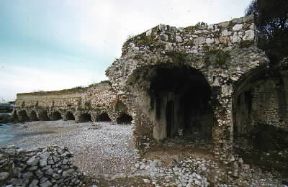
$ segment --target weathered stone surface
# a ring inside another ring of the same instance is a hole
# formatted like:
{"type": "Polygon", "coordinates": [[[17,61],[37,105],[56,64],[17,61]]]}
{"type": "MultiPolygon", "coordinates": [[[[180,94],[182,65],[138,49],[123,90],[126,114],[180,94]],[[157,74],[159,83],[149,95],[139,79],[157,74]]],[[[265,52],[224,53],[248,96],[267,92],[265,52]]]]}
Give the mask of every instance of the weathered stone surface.
{"type": "Polygon", "coordinates": [[[237,24],[233,26],[232,30],[235,31],[239,31],[243,28],[243,24],[237,24]]]}
{"type": "Polygon", "coordinates": [[[255,32],[252,30],[247,30],[249,31],[245,31],[245,36],[244,34],[243,40],[249,40],[247,41],[252,40],[253,40],[255,36],[255,32]]]}
{"type": "Polygon", "coordinates": [[[38,157],[37,159],[36,156],[34,156],[30,158],[27,162],[28,165],[33,166],[37,165],[39,161],[38,157]]]}
{"type": "Polygon", "coordinates": [[[1,172],[0,175],[0,181],[4,181],[5,180],[9,177],[9,173],[7,172],[1,172]]]}

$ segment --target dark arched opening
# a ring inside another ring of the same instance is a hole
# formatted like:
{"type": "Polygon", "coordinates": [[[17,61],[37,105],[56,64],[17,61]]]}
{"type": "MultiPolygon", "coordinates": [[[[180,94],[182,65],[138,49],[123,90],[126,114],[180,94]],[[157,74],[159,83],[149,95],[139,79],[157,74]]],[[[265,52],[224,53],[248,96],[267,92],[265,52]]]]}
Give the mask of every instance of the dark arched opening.
{"type": "Polygon", "coordinates": [[[120,115],[116,120],[118,124],[131,124],[131,123],[133,119],[131,116],[125,113],[121,113],[120,115]]]}
{"type": "Polygon", "coordinates": [[[284,70],[268,69],[265,67],[259,67],[244,75],[234,86],[233,105],[233,121],[234,151],[240,155],[246,162],[256,164],[262,167],[270,170],[272,168],[284,173],[288,173],[288,117],[287,113],[288,91],[288,71],[284,70]],[[285,153],[279,155],[279,152],[285,153]]]}
{"type": "Polygon", "coordinates": [[[30,120],[33,121],[38,121],[39,120],[37,116],[37,114],[33,109],[30,113],[30,120]]]}
{"type": "Polygon", "coordinates": [[[18,120],[21,122],[29,121],[29,118],[26,111],[24,110],[22,110],[18,112],[18,120]]]}
{"type": "Polygon", "coordinates": [[[85,113],[81,114],[79,118],[79,122],[88,122],[92,121],[91,116],[89,113],[85,113]]]}
{"type": "Polygon", "coordinates": [[[161,65],[148,66],[137,69],[129,79],[128,82],[129,88],[136,87],[136,90],[140,90],[145,91],[139,94],[140,96],[138,105],[142,108],[153,123],[153,137],[158,140],[162,140],[168,138],[180,137],[186,140],[199,141],[204,141],[209,142],[212,137],[212,128],[214,121],[214,115],[211,103],[211,89],[204,75],[199,71],[183,64],[159,64],[161,65]]]}
{"type": "Polygon", "coordinates": [[[66,120],[75,120],[75,118],[72,112],[68,111],[65,116],[66,120]]]}
{"type": "Polygon", "coordinates": [[[105,122],[110,122],[111,120],[109,116],[106,112],[104,112],[102,113],[96,117],[96,121],[105,122]]]}
{"type": "Polygon", "coordinates": [[[49,121],[49,118],[46,110],[41,110],[40,112],[39,110],[38,116],[39,120],[44,121],[49,121]]]}
{"type": "Polygon", "coordinates": [[[209,102],[211,93],[210,87],[202,73],[187,66],[157,66],[153,68],[153,75],[151,81],[151,86],[149,92],[151,100],[151,106],[154,110],[156,115],[156,120],[163,121],[166,123],[166,136],[172,138],[176,136],[183,136],[190,139],[197,140],[211,140],[211,130],[213,123],[213,112],[209,102]]]}
{"type": "Polygon", "coordinates": [[[51,120],[55,120],[53,121],[57,120],[61,120],[62,118],[61,113],[57,111],[53,111],[55,112],[52,112],[51,116],[51,120]]]}

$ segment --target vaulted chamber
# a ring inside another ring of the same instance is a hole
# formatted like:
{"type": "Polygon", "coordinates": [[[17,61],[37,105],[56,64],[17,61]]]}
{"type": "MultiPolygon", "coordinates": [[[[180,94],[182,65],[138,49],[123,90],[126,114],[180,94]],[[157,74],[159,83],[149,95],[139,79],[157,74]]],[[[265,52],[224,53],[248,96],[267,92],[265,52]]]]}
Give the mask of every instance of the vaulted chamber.
{"type": "Polygon", "coordinates": [[[141,72],[136,72],[138,75],[134,79],[134,84],[138,84],[138,88],[145,92],[148,98],[140,100],[139,102],[144,102],[149,101],[149,105],[147,106],[146,110],[151,119],[154,123],[153,135],[155,139],[159,140],[169,138],[181,137],[185,139],[200,141],[210,141],[212,136],[213,116],[213,112],[211,104],[211,89],[207,81],[201,72],[186,65],[164,64],[160,65],[150,66],[141,69],[141,72]]]}

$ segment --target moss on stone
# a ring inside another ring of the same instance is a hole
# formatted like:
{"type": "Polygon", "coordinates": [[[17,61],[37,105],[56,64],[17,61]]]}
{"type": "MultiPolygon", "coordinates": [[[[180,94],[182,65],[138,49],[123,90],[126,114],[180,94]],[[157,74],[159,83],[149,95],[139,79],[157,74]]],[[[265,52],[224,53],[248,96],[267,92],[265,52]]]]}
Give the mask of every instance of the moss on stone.
{"type": "Polygon", "coordinates": [[[253,45],[254,43],[254,41],[247,41],[241,40],[239,46],[241,48],[247,48],[253,45]]]}
{"type": "Polygon", "coordinates": [[[187,59],[187,53],[183,52],[174,51],[172,52],[167,52],[166,55],[170,57],[171,59],[172,57],[173,62],[178,63],[184,63],[187,59]]]}
{"type": "Polygon", "coordinates": [[[188,32],[192,32],[192,33],[196,31],[196,30],[205,29],[208,27],[208,24],[204,22],[199,22],[197,23],[193,26],[189,26],[184,29],[184,33],[185,31],[188,32]]]}
{"type": "Polygon", "coordinates": [[[205,61],[209,63],[215,64],[221,66],[227,63],[231,58],[230,53],[228,51],[224,51],[219,49],[214,49],[212,50],[211,50],[207,52],[206,51],[205,57],[205,61]]]}
{"type": "Polygon", "coordinates": [[[204,22],[199,22],[197,24],[196,22],[195,28],[197,29],[201,29],[209,27],[208,26],[208,24],[204,22]]]}

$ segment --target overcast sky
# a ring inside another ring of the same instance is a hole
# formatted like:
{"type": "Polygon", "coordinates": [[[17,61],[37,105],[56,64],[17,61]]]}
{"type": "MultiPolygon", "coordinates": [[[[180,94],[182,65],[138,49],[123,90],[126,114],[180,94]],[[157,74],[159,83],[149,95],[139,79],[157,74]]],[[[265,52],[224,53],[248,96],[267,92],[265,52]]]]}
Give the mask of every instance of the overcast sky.
{"type": "Polygon", "coordinates": [[[138,34],[161,23],[182,27],[193,25],[200,21],[210,24],[224,21],[243,16],[245,10],[251,0],[0,0],[0,99],[11,100],[16,98],[16,93],[69,88],[77,86],[84,86],[107,79],[105,75],[105,70],[115,59],[120,57],[122,44],[130,36],[138,34]]]}

